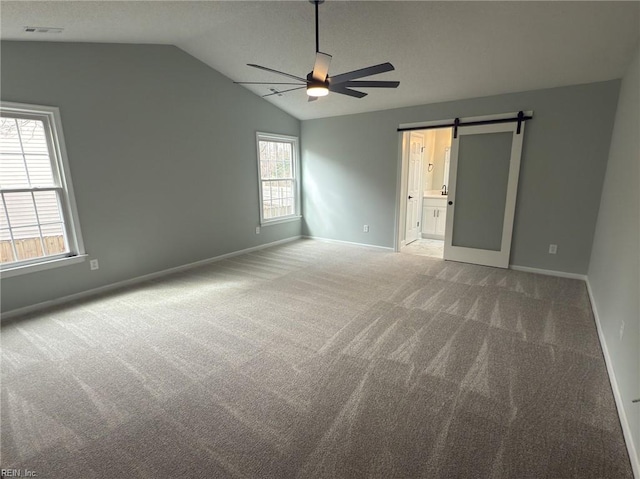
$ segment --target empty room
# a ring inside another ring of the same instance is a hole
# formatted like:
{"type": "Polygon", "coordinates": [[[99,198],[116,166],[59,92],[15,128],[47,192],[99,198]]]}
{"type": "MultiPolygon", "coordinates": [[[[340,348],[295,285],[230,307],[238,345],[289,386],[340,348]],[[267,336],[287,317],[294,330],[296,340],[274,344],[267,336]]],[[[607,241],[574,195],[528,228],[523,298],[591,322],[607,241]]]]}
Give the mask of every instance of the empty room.
{"type": "Polygon", "coordinates": [[[356,1],[336,0],[242,1],[0,1],[0,390],[0,472],[2,477],[75,478],[317,478],[640,479],[640,4],[636,1],[356,1]]]}

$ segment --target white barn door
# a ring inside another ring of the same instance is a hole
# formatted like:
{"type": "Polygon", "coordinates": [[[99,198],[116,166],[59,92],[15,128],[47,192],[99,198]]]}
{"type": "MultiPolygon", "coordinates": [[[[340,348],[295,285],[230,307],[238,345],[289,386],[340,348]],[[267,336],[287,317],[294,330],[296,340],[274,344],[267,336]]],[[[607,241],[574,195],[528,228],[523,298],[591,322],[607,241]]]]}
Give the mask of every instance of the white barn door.
{"type": "Polygon", "coordinates": [[[457,138],[453,139],[451,153],[448,202],[444,251],[444,259],[504,268],[508,267],[510,254],[520,163],[525,123],[521,122],[519,134],[517,122],[458,127],[457,138]]]}

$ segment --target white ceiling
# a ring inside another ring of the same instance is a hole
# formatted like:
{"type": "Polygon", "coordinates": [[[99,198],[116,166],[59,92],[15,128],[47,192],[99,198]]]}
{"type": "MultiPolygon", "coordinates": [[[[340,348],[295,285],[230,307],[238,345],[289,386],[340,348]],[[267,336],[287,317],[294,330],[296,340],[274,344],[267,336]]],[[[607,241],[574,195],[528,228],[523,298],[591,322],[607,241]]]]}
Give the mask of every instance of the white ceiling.
{"type": "MultiPolygon", "coordinates": [[[[474,97],[614,79],[622,76],[640,37],[639,2],[594,1],[590,2],[484,1],[351,1],[327,0],[320,8],[320,50],[333,55],[330,75],[389,61],[397,70],[369,79],[400,80],[400,87],[394,90],[368,89],[369,96],[359,99],[333,94],[309,104],[304,89],[266,99],[300,119],[318,118],[474,97]]],[[[174,44],[235,81],[289,81],[282,77],[248,67],[246,63],[256,63],[304,77],[312,69],[314,58],[314,8],[307,0],[263,1],[187,1],[167,2],[95,1],[1,2],[1,39],[6,40],[174,44]],[[64,32],[57,34],[28,34],[22,31],[24,26],[64,27],[64,32]]],[[[269,93],[270,85],[246,87],[260,95],[269,93]]]]}

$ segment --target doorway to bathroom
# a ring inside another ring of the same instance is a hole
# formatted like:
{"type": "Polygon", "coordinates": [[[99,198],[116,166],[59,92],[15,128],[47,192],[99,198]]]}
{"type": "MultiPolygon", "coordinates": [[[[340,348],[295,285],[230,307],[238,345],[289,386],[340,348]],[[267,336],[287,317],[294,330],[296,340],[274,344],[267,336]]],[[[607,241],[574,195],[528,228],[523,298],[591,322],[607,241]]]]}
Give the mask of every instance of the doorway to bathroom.
{"type": "Polygon", "coordinates": [[[449,260],[503,268],[509,268],[509,263],[525,123],[533,118],[533,111],[520,111],[511,113],[400,125],[399,164],[396,235],[396,251],[434,256],[449,260]],[[437,247],[441,244],[423,240],[443,241],[442,255],[437,247]],[[414,198],[423,206],[417,208],[414,198]]]}
{"type": "Polygon", "coordinates": [[[447,202],[452,136],[453,128],[447,127],[438,129],[417,130],[406,133],[403,143],[403,153],[408,163],[408,170],[406,204],[405,235],[400,248],[400,252],[417,255],[443,258],[446,223],[447,202]]]}

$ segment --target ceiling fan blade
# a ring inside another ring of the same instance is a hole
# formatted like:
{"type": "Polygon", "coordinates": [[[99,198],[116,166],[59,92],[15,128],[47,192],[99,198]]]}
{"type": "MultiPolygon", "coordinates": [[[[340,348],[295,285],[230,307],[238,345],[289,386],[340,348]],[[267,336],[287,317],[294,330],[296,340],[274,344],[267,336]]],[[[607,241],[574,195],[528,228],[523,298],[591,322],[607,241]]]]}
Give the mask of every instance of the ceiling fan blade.
{"type": "Polygon", "coordinates": [[[364,77],[386,72],[391,71],[395,69],[390,62],[385,63],[360,69],[330,77],[329,78],[329,83],[334,84],[343,83],[352,80],[364,77]]]}
{"type": "Polygon", "coordinates": [[[342,84],[338,85],[330,85],[329,88],[330,91],[341,94],[358,98],[362,98],[368,95],[367,93],[354,90],[347,88],[342,84]]]}
{"type": "Polygon", "coordinates": [[[285,90],[275,91],[271,93],[264,95],[262,95],[263,98],[266,97],[274,95],[276,95],[292,91],[302,89],[307,87],[305,86],[300,86],[298,87],[285,90]]]}
{"type": "Polygon", "coordinates": [[[286,82],[232,82],[235,84],[241,84],[266,85],[300,85],[300,83],[286,82]]]}
{"type": "Polygon", "coordinates": [[[312,102],[318,100],[318,97],[312,96],[308,96],[308,102],[312,102]]]}
{"type": "Polygon", "coordinates": [[[266,67],[254,64],[247,64],[248,66],[256,68],[274,73],[292,78],[306,84],[306,80],[300,77],[283,72],[279,71],[266,67]]]}
{"type": "Polygon", "coordinates": [[[320,52],[316,52],[316,58],[312,74],[312,77],[314,80],[324,82],[327,78],[329,67],[332,57],[333,56],[320,52]]]}
{"type": "Polygon", "coordinates": [[[339,83],[340,86],[348,87],[367,88],[397,88],[401,82],[398,81],[347,81],[349,82],[339,83]]]}

